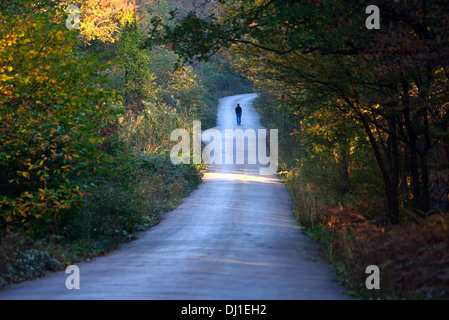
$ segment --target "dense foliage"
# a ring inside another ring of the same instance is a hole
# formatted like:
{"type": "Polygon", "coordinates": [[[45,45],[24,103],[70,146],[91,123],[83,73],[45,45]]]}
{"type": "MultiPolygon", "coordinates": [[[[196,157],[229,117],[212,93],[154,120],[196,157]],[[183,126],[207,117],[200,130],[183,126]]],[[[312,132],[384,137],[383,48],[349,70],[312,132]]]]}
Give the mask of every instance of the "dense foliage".
{"type": "MultiPolygon", "coordinates": [[[[192,13],[181,19],[177,26],[156,27],[147,43],[168,42],[175,51],[186,58],[206,59],[213,53],[229,47],[239,69],[260,81],[261,86],[283,101],[288,113],[296,113],[303,116],[329,108],[334,115],[342,114],[362,128],[369,143],[382,176],[389,222],[399,223],[401,207],[427,212],[434,207],[435,198],[441,195],[431,195],[432,184],[438,187],[445,185],[447,173],[441,170],[447,166],[447,157],[436,157],[432,154],[445,153],[447,119],[446,115],[448,50],[447,6],[437,1],[427,2],[423,7],[420,1],[399,2],[389,5],[378,4],[382,13],[382,30],[370,30],[365,27],[364,3],[357,2],[311,1],[227,1],[221,14],[202,19],[192,13]]],[[[298,131],[302,127],[298,122],[298,131]]]]}
{"type": "Polygon", "coordinates": [[[3,67],[0,86],[2,90],[0,132],[1,146],[0,167],[2,197],[0,206],[3,216],[0,225],[2,230],[10,231],[24,228],[32,233],[47,232],[34,225],[35,219],[59,220],[88,190],[89,177],[93,172],[98,164],[108,160],[106,155],[101,153],[97,146],[103,141],[99,131],[103,119],[107,117],[113,94],[99,87],[103,80],[98,74],[98,70],[103,67],[93,57],[80,54],[75,51],[76,41],[74,34],[68,31],[58,18],[58,9],[51,7],[47,10],[36,13],[36,9],[28,5],[24,11],[13,10],[1,13],[2,25],[0,51],[0,63],[3,67]]]}
{"type": "Polygon", "coordinates": [[[224,95],[249,92],[253,83],[260,94],[256,102],[265,125],[280,130],[280,174],[292,195],[296,217],[308,234],[326,244],[328,255],[350,291],[368,298],[445,298],[449,295],[448,260],[449,102],[449,6],[447,1],[370,1],[380,9],[380,29],[368,29],[365,24],[367,4],[359,1],[273,0],[136,1],[136,8],[127,0],[40,1],[21,0],[0,2],[0,283],[28,279],[76,260],[101,254],[157,222],[161,213],[171,209],[201,181],[202,166],[174,166],[168,158],[170,131],[179,128],[191,130],[192,120],[201,120],[203,129],[214,126],[216,99],[224,95]],[[366,265],[379,265],[382,276],[382,291],[366,291],[364,284],[366,265]],[[69,3],[80,7],[81,29],[67,30],[65,9],[69,3]],[[229,71],[243,75],[247,81],[229,71]]]}
{"type": "Polygon", "coordinates": [[[165,17],[172,6],[158,6],[158,2],[147,1],[134,11],[127,1],[73,1],[80,8],[81,28],[68,30],[65,23],[67,1],[39,1],[20,0],[1,2],[0,8],[0,284],[33,278],[53,269],[58,269],[81,259],[87,259],[107,252],[121,242],[133,239],[133,232],[147,229],[159,221],[161,213],[171,210],[201,182],[203,165],[173,165],[169,157],[171,131],[178,128],[191,130],[193,120],[202,120],[205,128],[215,125],[216,96],[212,93],[215,88],[205,86],[211,79],[199,69],[186,66],[180,69],[174,68],[178,57],[163,47],[143,51],[140,40],[148,23],[148,15],[156,10],[165,17]]]}
{"type": "MultiPolygon", "coordinates": [[[[444,234],[448,204],[448,104],[449,30],[447,1],[370,1],[380,9],[380,29],[367,29],[365,22],[369,15],[364,13],[368,4],[360,1],[297,1],[257,0],[251,1],[230,0],[218,2],[222,5],[213,15],[202,17],[193,13],[175,18],[176,24],[164,24],[155,19],[155,27],[147,41],[148,46],[165,43],[187,61],[194,59],[207,60],[216,52],[225,54],[237,70],[251,78],[265,97],[258,104],[268,123],[284,132],[279,153],[282,161],[281,172],[293,194],[299,221],[306,226],[319,225],[331,238],[321,237],[327,244],[333,244],[334,231],[328,229],[328,219],[336,215],[333,207],[352,207],[373,225],[381,224],[388,233],[398,224],[406,229],[415,224],[424,229],[428,227],[427,220],[439,216],[442,220],[433,226],[442,228],[437,233],[444,234]],[[323,219],[318,213],[321,206],[330,216],[323,219]]],[[[447,279],[439,288],[433,278],[435,292],[423,288],[421,297],[439,297],[447,295],[447,279]]],[[[354,259],[345,264],[345,276],[362,271],[362,260],[354,259]]],[[[433,242],[425,243],[411,237],[389,237],[395,241],[407,241],[396,248],[412,245],[415,240],[434,251],[433,242]]],[[[338,241],[341,250],[358,250],[364,241],[338,241]]],[[[392,285],[385,296],[407,296],[392,285]]],[[[378,233],[360,229],[375,243],[379,243],[378,233]]],[[[447,250],[447,238],[440,238],[439,250],[447,250]]],[[[441,259],[442,268],[447,268],[447,262],[441,259]]]]}

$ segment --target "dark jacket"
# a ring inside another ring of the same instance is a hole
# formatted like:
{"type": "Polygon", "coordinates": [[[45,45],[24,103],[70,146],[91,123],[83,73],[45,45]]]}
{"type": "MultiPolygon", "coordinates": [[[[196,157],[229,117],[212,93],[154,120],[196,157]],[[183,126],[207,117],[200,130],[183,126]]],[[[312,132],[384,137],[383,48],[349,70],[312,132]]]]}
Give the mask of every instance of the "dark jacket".
{"type": "Polygon", "coordinates": [[[242,113],[242,108],[239,106],[238,105],[235,109],[235,113],[239,115],[243,114],[242,113]]]}

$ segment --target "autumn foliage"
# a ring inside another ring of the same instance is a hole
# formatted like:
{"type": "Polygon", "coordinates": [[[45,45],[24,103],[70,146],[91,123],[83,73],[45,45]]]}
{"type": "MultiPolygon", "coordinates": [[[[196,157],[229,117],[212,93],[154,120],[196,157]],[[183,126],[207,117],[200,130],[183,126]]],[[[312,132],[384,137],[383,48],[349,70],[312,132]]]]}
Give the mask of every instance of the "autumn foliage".
{"type": "Polygon", "coordinates": [[[1,99],[0,104],[0,187],[1,191],[0,208],[2,212],[0,226],[8,231],[18,228],[32,228],[35,219],[60,219],[63,214],[87,192],[87,176],[102,159],[103,155],[99,152],[98,147],[102,140],[98,133],[98,128],[108,111],[108,103],[114,95],[97,86],[102,81],[98,74],[101,66],[94,58],[82,55],[74,51],[76,44],[76,31],[68,31],[63,22],[64,14],[56,8],[41,9],[28,2],[24,12],[10,7],[8,11],[1,11],[0,64],[2,69],[0,80],[1,99]]]}
{"type": "Polygon", "coordinates": [[[398,226],[385,226],[364,222],[347,221],[354,215],[349,208],[327,210],[323,222],[327,224],[328,231],[334,233],[333,240],[327,245],[332,246],[332,258],[350,291],[371,298],[442,299],[446,299],[449,294],[449,246],[449,217],[445,214],[432,216],[418,223],[409,223],[398,226]],[[367,290],[364,286],[367,276],[365,268],[369,265],[379,266],[381,274],[381,290],[367,290]]]}
{"type": "MultiPolygon", "coordinates": [[[[448,72],[448,6],[439,1],[424,2],[419,1],[371,2],[380,8],[381,26],[379,30],[366,29],[364,10],[368,4],[357,1],[312,1],[252,1],[245,5],[233,0],[217,24],[210,20],[214,28],[221,27],[233,33],[229,40],[221,42],[222,50],[228,53],[236,69],[252,78],[266,101],[259,100],[259,107],[267,126],[284,131],[280,146],[281,172],[293,196],[298,221],[312,235],[326,244],[330,256],[352,291],[362,296],[376,298],[447,298],[447,257],[443,252],[447,251],[448,172],[448,72]],[[378,265],[383,275],[382,290],[370,292],[364,287],[365,269],[370,264],[378,265]],[[355,215],[362,217],[361,221],[354,220],[355,215]]],[[[167,38],[176,39],[176,34],[167,33],[167,38]]]]}
{"type": "MultiPolygon", "coordinates": [[[[152,52],[141,50],[139,38],[145,19],[135,19],[127,1],[74,1],[69,3],[80,7],[82,29],[68,30],[65,22],[69,15],[65,12],[67,1],[41,0],[0,1],[0,287],[7,283],[24,281],[84,259],[107,253],[120,243],[134,238],[134,232],[148,229],[158,222],[162,213],[175,208],[179,202],[201,182],[203,165],[176,166],[170,162],[170,132],[181,127],[190,130],[192,119],[215,119],[215,103],[191,67],[173,72],[177,57],[162,47],[152,52]],[[123,19],[125,12],[133,27],[123,19]],[[132,91],[134,99],[126,99],[132,91]]],[[[137,15],[145,17],[147,7],[143,6],[137,15]]],[[[151,8],[166,10],[155,3],[151,8]]]]}

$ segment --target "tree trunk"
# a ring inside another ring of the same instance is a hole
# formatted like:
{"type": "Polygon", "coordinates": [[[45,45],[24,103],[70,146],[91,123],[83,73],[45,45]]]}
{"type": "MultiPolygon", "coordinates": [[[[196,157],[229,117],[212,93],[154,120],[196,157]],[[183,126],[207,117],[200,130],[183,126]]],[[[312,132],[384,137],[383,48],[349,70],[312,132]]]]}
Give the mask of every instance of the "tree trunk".
{"type": "MultiPolygon", "coordinates": [[[[410,111],[409,89],[409,85],[407,81],[403,79],[402,83],[403,91],[403,96],[402,100],[404,107],[404,122],[408,136],[409,140],[410,162],[410,172],[412,184],[413,202],[413,207],[417,209],[422,210],[421,185],[419,175],[418,154],[417,139],[417,135],[415,127],[412,123],[410,111]]],[[[417,120],[416,117],[413,118],[415,124],[417,120]]]]}
{"type": "Polygon", "coordinates": [[[389,135],[389,140],[391,159],[390,167],[391,187],[394,197],[392,205],[395,209],[390,216],[390,224],[399,224],[399,196],[398,192],[399,184],[400,173],[399,156],[398,142],[397,135],[397,126],[396,121],[394,117],[388,119],[389,121],[390,131],[396,133],[393,135],[389,135]]]}
{"type": "Polygon", "coordinates": [[[359,105],[357,103],[356,108],[358,113],[364,127],[365,131],[368,136],[371,145],[375,154],[376,160],[381,171],[384,184],[384,188],[386,196],[387,204],[387,214],[389,223],[394,224],[399,224],[399,210],[398,191],[397,182],[393,183],[381,154],[378,144],[375,138],[367,120],[364,115],[359,105]]]}
{"type": "Polygon", "coordinates": [[[427,108],[423,108],[422,113],[423,113],[424,131],[425,144],[423,154],[421,158],[421,164],[422,172],[421,170],[422,202],[422,209],[424,212],[428,212],[431,206],[430,204],[429,181],[429,176],[428,157],[431,146],[428,117],[427,108]]]}

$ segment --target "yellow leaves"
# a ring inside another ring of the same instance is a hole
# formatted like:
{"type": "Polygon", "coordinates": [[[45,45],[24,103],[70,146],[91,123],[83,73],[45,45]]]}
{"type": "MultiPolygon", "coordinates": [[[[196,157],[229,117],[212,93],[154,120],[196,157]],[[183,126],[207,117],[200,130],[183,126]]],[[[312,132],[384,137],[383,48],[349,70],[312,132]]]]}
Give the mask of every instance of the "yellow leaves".
{"type": "Polygon", "coordinates": [[[27,191],[23,193],[22,196],[22,197],[26,198],[24,197],[32,199],[33,197],[33,195],[31,194],[27,191]]]}
{"type": "MultiPolygon", "coordinates": [[[[101,82],[92,68],[97,66],[95,59],[69,53],[78,51],[76,40],[66,31],[64,26],[51,25],[49,13],[44,10],[30,15],[15,13],[11,19],[5,19],[0,11],[0,20],[8,23],[0,23],[0,91],[4,99],[0,99],[0,150],[0,161],[5,166],[4,183],[5,190],[13,188],[11,195],[0,197],[1,224],[13,230],[16,226],[28,228],[45,212],[57,212],[75,205],[81,198],[91,194],[81,186],[76,190],[69,172],[87,163],[93,166],[102,153],[92,145],[102,141],[96,137],[99,120],[103,118],[98,112],[109,112],[108,108],[103,106],[102,101],[109,101],[108,93],[97,88],[101,82]],[[73,76],[80,77],[79,83],[71,83],[73,76]],[[99,104],[97,112],[92,112],[95,106],[99,104]],[[28,20],[35,15],[35,22],[28,20]],[[23,21],[19,21],[19,16],[23,16],[23,21]]],[[[80,172],[81,180],[90,175],[90,169],[80,172]]]]}
{"type": "Polygon", "coordinates": [[[23,177],[28,178],[26,179],[30,180],[30,174],[28,172],[24,171],[21,172],[21,173],[23,177]]]}

